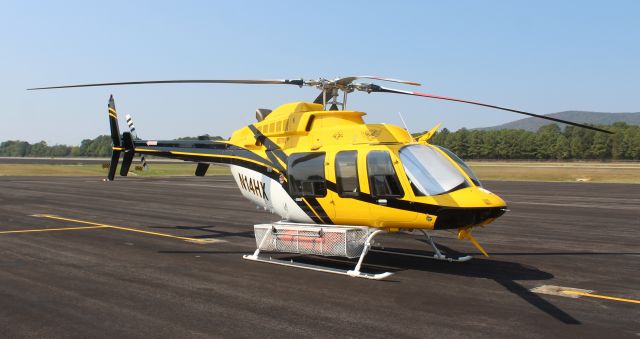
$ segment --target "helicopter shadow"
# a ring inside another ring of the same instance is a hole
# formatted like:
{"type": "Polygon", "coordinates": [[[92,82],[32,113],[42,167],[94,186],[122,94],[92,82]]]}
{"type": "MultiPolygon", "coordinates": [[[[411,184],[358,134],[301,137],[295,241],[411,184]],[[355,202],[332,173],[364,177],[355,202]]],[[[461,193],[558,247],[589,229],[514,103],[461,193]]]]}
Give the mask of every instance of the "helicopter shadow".
{"type": "MultiPolygon", "coordinates": [[[[403,256],[380,252],[370,252],[365,259],[363,265],[369,271],[376,273],[387,271],[392,272],[411,270],[460,276],[471,278],[481,278],[493,280],[508,291],[525,301],[529,304],[559,321],[568,324],[581,324],[581,322],[572,316],[517,282],[531,280],[548,280],[554,278],[553,274],[538,269],[534,267],[513,262],[483,258],[479,258],[463,263],[453,263],[420,258],[403,256]]],[[[331,258],[312,256],[307,257],[289,256],[281,259],[293,259],[298,262],[319,265],[326,265],[330,263],[332,267],[344,269],[353,269],[357,261],[341,258],[331,258]]],[[[409,251],[403,248],[396,248],[385,246],[385,250],[396,252],[432,256],[433,252],[414,250],[409,251]]],[[[438,245],[442,252],[453,257],[460,253],[445,246],[438,245]]]]}
{"type": "MultiPolygon", "coordinates": [[[[463,264],[457,263],[442,262],[419,258],[395,255],[387,253],[370,252],[365,259],[363,264],[369,272],[378,273],[387,271],[394,272],[412,270],[446,274],[475,278],[491,279],[513,294],[519,297],[531,305],[566,324],[582,324],[578,320],[520,284],[516,281],[529,280],[548,280],[554,277],[551,273],[545,272],[534,267],[512,262],[481,258],[475,259],[463,264]]],[[[254,238],[253,230],[234,232],[225,231],[214,229],[216,225],[206,225],[204,226],[157,226],[153,228],[197,231],[208,233],[190,237],[196,239],[217,239],[231,237],[254,238]]],[[[297,262],[315,265],[329,266],[342,269],[353,269],[357,260],[337,257],[302,256],[298,255],[282,254],[281,259],[287,260],[292,259],[297,262]]],[[[174,254],[241,254],[245,251],[163,251],[159,253],[174,254]]],[[[397,252],[432,256],[433,252],[418,250],[410,250],[385,246],[386,250],[397,252]]],[[[439,250],[451,257],[463,256],[465,254],[438,243],[439,250]]],[[[514,255],[543,255],[544,253],[538,254],[518,253],[514,255]]],[[[428,242],[416,238],[420,242],[428,245],[428,242]]],[[[598,253],[574,253],[594,255],[598,253]]],[[[617,253],[601,253],[613,255],[617,253]]],[[[572,253],[562,253],[567,255],[572,253]]]]}
{"type": "Polygon", "coordinates": [[[231,237],[236,237],[249,238],[254,239],[254,233],[253,229],[245,231],[232,232],[215,229],[217,227],[214,225],[207,225],[203,226],[154,226],[149,228],[168,230],[166,229],[179,230],[188,230],[202,232],[206,234],[195,235],[191,235],[188,237],[195,239],[217,239],[231,237]]]}

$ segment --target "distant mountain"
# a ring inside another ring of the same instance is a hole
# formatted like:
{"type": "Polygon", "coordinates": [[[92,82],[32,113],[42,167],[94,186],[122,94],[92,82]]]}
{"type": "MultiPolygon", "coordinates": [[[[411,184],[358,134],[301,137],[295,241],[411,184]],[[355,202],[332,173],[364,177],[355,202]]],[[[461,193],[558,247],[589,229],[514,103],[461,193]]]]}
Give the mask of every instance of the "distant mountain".
{"type": "MultiPolygon", "coordinates": [[[[609,125],[618,122],[624,122],[630,125],[640,125],[640,112],[636,113],[611,113],[580,111],[564,111],[562,112],[547,114],[546,116],[552,117],[573,122],[601,125],[609,125]]],[[[533,117],[530,117],[491,127],[481,128],[477,128],[480,130],[521,129],[535,132],[541,127],[555,122],[533,117]]],[[[568,125],[557,123],[563,129],[568,125]]]]}

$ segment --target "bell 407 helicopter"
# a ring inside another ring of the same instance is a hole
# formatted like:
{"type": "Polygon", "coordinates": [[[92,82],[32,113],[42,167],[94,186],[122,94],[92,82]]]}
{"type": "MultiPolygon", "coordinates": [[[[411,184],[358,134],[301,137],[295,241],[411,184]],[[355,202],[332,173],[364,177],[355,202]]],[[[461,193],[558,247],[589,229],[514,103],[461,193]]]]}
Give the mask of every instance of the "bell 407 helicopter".
{"type": "Polygon", "coordinates": [[[254,226],[257,249],[252,255],[245,255],[244,259],[380,280],[392,274],[388,272],[375,274],[360,271],[363,259],[371,248],[374,237],[383,232],[422,232],[434,250],[433,256],[384,251],[390,253],[450,261],[468,261],[472,256],[452,258],[440,251],[427,231],[435,230],[457,230],[459,239],[468,240],[483,254],[488,255],[471,234],[474,228],[487,225],[508,211],[503,199],[484,188],[472,170],[450,150],[428,143],[440,125],[415,139],[406,129],[390,124],[366,124],[363,119],[365,113],[346,109],[347,95],[355,91],[370,93],[392,93],[466,103],[518,113],[608,133],[604,130],[564,120],[477,102],[384,87],[375,84],[355,82],[362,78],[420,86],[414,82],[370,76],[352,76],[329,80],[171,80],[106,83],[35,88],[40,89],[146,84],[200,83],[253,84],[276,84],[317,87],[322,93],[312,102],[297,102],[285,104],[273,110],[261,109],[256,110],[256,123],[238,129],[225,141],[200,140],[184,141],[140,140],[136,135],[131,119],[127,116],[130,132],[120,133],[113,96],[109,99],[108,112],[113,144],[108,180],[113,180],[122,153],[121,177],[127,175],[135,154],[172,158],[196,162],[195,176],[204,176],[211,164],[227,164],[243,196],[267,210],[280,216],[282,221],[254,226]],[[261,251],[360,258],[352,271],[282,260],[260,256],[261,251]]]}

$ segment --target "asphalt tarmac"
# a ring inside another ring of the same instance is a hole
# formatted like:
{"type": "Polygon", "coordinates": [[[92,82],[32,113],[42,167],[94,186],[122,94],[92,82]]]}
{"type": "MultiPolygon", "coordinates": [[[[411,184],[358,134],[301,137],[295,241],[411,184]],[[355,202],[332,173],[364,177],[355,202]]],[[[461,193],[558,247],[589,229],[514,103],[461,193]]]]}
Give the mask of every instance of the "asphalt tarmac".
{"type": "MultiPolygon", "coordinates": [[[[118,178],[112,183],[93,177],[0,177],[0,337],[142,337],[167,338],[216,337],[419,337],[519,337],[523,338],[562,337],[637,338],[640,334],[640,193],[640,185],[567,183],[487,182],[484,186],[502,196],[509,204],[510,212],[474,235],[492,256],[484,259],[469,242],[457,240],[453,233],[437,233],[436,241],[449,253],[472,253],[476,258],[461,264],[375,253],[366,257],[364,269],[371,271],[392,271],[396,273],[385,281],[375,281],[242,260],[242,255],[254,252],[253,224],[278,220],[277,216],[258,210],[241,196],[231,177],[118,178]],[[574,298],[536,293],[529,290],[544,284],[592,291],[589,296],[574,298]]],[[[378,239],[388,248],[403,248],[430,254],[429,248],[415,236],[383,236],[378,239]]],[[[328,258],[287,256],[305,262],[349,268],[355,261],[328,258]]]]}

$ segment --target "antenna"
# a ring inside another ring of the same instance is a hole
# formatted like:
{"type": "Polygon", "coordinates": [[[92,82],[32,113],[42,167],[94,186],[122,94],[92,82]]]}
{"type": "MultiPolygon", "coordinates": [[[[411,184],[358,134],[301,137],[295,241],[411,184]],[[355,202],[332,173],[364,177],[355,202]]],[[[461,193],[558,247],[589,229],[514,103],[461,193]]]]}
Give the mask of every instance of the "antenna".
{"type": "Polygon", "coordinates": [[[406,124],[405,120],[404,120],[402,115],[401,112],[398,112],[398,114],[402,122],[402,123],[407,131],[409,132],[409,130],[406,124]]]}

